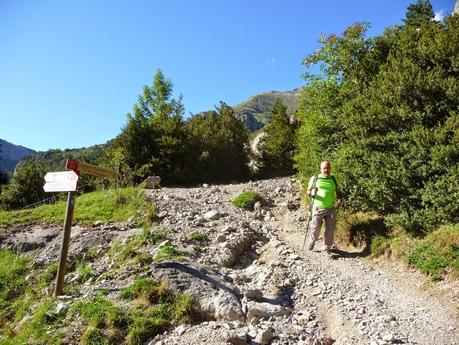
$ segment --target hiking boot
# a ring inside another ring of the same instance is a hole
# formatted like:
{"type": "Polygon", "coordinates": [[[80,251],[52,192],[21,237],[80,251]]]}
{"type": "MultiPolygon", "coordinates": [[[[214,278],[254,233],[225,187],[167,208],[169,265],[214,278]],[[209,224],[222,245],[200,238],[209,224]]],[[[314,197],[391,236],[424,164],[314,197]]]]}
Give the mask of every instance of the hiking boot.
{"type": "Polygon", "coordinates": [[[330,251],[335,252],[339,252],[339,250],[338,246],[334,243],[330,248],[330,251]]]}
{"type": "Polygon", "coordinates": [[[311,252],[314,248],[315,241],[310,241],[308,245],[309,252],[310,250],[311,252]]]}

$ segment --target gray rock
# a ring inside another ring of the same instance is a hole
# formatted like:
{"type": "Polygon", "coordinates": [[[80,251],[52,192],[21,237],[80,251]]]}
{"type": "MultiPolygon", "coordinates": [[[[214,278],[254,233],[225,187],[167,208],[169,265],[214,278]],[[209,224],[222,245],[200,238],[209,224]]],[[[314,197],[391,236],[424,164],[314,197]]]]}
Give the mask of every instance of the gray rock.
{"type": "Polygon", "coordinates": [[[249,342],[249,338],[247,334],[248,333],[233,333],[232,335],[231,333],[227,339],[228,342],[234,345],[245,345],[249,342]]]}
{"type": "Polygon", "coordinates": [[[256,334],[255,341],[256,342],[260,344],[269,344],[273,338],[274,336],[273,332],[269,329],[265,330],[262,330],[256,334]]]}
{"type": "Polygon", "coordinates": [[[267,303],[250,302],[247,314],[247,319],[249,320],[255,317],[259,318],[264,317],[277,316],[288,315],[292,311],[288,308],[278,305],[267,303]]]}
{"type": "Polygon", "coordinates": [[[208,220],[218,220],[222,216],[219,212],[215,210],[210,210],[212,211],[209,211],[204,214],[204,218],[208,220]]]}
{"type": "Polygon", "coordinates": [[[150,176],[146,179],[145,179],[143,183],[145,184],[145,189],[156,189],[160,188],[160,184],[161,178],[158,176],[150,176]]]}

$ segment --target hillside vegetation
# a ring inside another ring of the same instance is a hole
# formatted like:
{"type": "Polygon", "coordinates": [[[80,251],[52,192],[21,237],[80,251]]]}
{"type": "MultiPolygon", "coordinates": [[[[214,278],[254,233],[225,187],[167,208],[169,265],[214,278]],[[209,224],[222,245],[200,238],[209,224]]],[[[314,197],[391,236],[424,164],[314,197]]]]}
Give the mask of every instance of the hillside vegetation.
{"type": "Polygon", "coordinates": [[[381,36],[365,38],[368,24],[360,23],[352,25],[341,35],[322,36],[318,49],[303,61],[307,67],[320,64],[321,74],[306,74],[307,85],[304,89],[298,113],[301,123],[298,136],[299,151],[296,160],[301,176],[306,180],[315,172],[321,160],[329,158],[345,192],[344,207],[356,211],[375,211],[384,216],[387,225],[400,227],[414,234],[423,234],[442,224],[459,222],[459,214],[459,112],[458,54],[459,16],[455,15],[446,18],[444,22],[432,21],[433,14],[429,1],[419,3],[430,11],[431,17],[408,11],[407,18],[418,18],[402,26],[387,28],[381,36]]]}

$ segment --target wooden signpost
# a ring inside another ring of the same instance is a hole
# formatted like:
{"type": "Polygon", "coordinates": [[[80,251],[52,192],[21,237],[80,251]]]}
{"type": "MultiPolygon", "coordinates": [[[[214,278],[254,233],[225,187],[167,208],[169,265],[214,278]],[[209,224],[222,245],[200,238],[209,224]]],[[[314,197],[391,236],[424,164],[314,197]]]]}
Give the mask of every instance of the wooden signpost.
{"type": "Polygon", "coordinates": [[[45,184],[43,188],[45,192],[68,192],[68,196],[64,224],[64,232],[59,262],[59,266],[56,280],[55,295],[56,297],[62,294],[63,289],[67,258],[69,246],[75,201],[75,193],[79,179],[79,175],[81,172],[96,176],[107,178],[116,178],[117,174],[114,170],[108,169],[85,163],[75,160],[67,159],[65,168],[70,170],[68,171],[56,172],[50,172],[45,175],[45,184]]]}

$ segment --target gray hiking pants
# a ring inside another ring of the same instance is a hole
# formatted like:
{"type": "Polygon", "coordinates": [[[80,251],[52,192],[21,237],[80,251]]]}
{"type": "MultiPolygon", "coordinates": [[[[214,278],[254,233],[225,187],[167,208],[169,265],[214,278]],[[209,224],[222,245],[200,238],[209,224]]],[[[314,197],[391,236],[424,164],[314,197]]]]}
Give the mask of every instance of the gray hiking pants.
{"type": "Polygon", "coordinates": [[[311,221],[310,226],[309,238],[310,242],[316,241],[319,237],[320,232],[323,221],[325,221],[325,225],[324,244],[325,248],[329,248],[333,245],[334,241],[334,235],[336,219],[336,209],[334,208],[326,209],[314,208],[311,221]]]}

